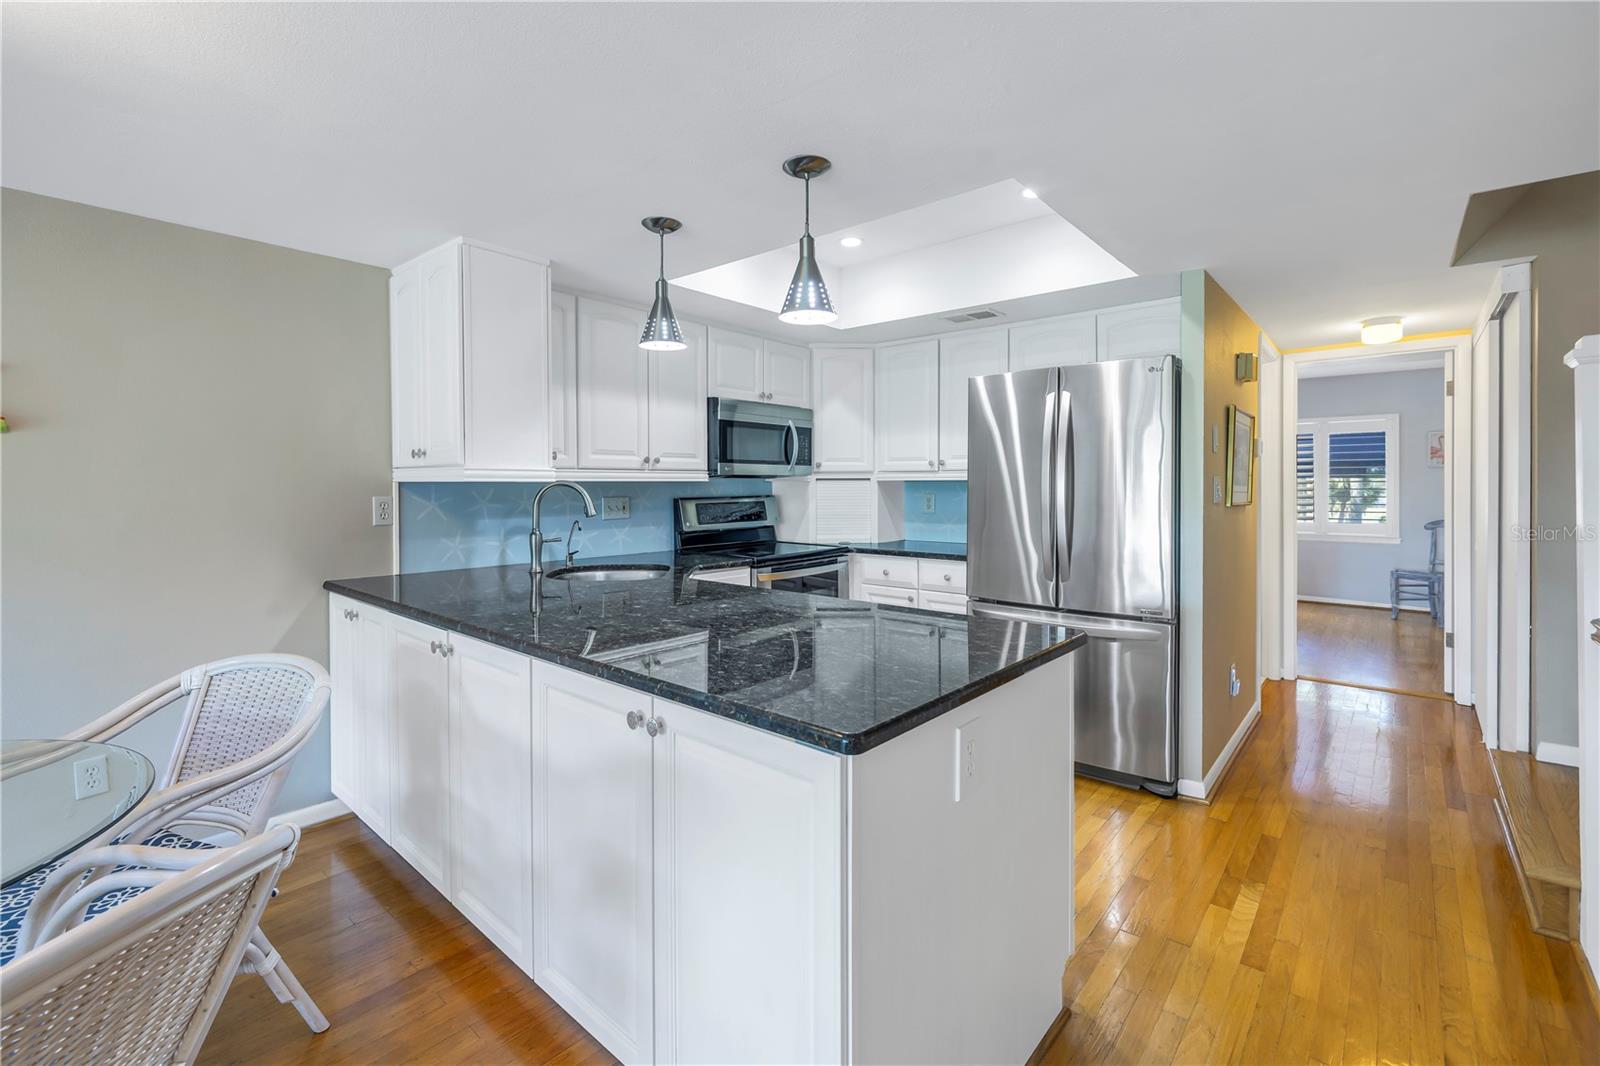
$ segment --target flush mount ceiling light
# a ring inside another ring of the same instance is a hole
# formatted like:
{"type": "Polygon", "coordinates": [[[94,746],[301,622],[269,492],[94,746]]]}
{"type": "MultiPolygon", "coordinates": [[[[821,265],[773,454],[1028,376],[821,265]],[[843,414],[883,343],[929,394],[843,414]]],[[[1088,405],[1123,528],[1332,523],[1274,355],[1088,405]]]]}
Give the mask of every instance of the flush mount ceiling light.
{"type": "Polygon", "coordinates": [[[648,230],[658,235],[660,252],[658,278],[656,285],[654,302],[640,338],[639,347],[646,350],[665,351],[679,351],[687,347],[670,304],[668,286],[664,273],[664,237],[681,229],[681,222],[670,217],[652,216],[641,220],[641,224],[648,230]]]}
{"type": "Polygon", "coordinates": [[[1027,199],[1034,200],[1038,199],[1038,193],[1030,187],[1024,187],[1021,192],[1021,196],[1027,199]]]}
{"type": "Polygon", "coordinates": [[[841,239],[839,243],[842,247],[849,248],[856,248],[861,246],[863,242],[861,237],[849,236],[841,239]]]}
{"type": "Polygon", "coordinates": [[[809,183],[812,178],[827,172],[832,163],[824,157],[813,155],[800,155],[786,160],[783,165],[784,172],[805,182],[805,228],[799,243],[799,260],[779,315],[779,320],[792,324],[824,324],[832,322],[838,317],[832,305],[816,259],[814,241],[809,229],[809,183]]]}
{"type": "Polygon", "coordinates": [[[1366,319],[1361,324],[1361,343],[1370,345],[1398,342],[1404,337],[1401,318],[1397,316],[1366,319]]]}

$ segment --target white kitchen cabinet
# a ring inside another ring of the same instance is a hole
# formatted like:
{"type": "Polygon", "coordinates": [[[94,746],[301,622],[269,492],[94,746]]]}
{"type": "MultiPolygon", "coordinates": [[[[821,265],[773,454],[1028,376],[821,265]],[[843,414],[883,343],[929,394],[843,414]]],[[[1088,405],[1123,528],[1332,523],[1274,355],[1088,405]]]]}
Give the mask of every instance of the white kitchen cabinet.
{"type": "Polygon", "coordinates": [[[332,792],[381,837],[389,839],[390,727],[388,697],[388,613],[342,597],[331,596],[329,617],[330,645],[329,665],[333,688],[330,729],[332,792]]]}
{"type": "Polygon", "coordinates": [[[1009,330],[1009,369],[1015,371],[1094,362],[1096,358],[1096,313],[1087,312],[1013,326],[1009,330]]]}
{"type": "Polygon", "coordinates": [[[923,589],[918,592],[917,606],[921,609],[953,614],[966,615],[968,606],[968,597],[964,594],[923,589]]]}
{"type": "Polygon", "coordinates": [[[652,746],[645,730],[637,725],[652,714],[649,696],[540,662],[533,663],[534,707],[534,831],[535,981],[611,1052],[626,1064],[654,1060],[652,746]]]}
{"type": "Polygon", "coordinates": [[[645,311],[581,297],[578,301],[577,326],[578,350],[578,467],[590,469],[646,471],[649,460],[650,354],[637,346],[645,311]]]}
{"type": "Polygon", "coordinates": [[[330,788],[334,795],[354,809],[358,783],[359,753],[355,720],[357,712],[357,696],[360,686],[361,661],[357,650],[356,603],[342,597],[329,596],[329,669],[331,685],[330,716],[330,788]]]}
{"type": "Polygon", "coordinates": [[[867,348],[816,348],[812,354],[812,368],[814,408],[813,469],[819,475],[871,473],[874,463],[873,422],[873,351],[867,348]]]}
{"type": "Polygon", "coordinates": [[[449,636],[449,751],[451,759],[450,820],[452,901],[461,912],[527,974],[533,973],[531,660],[524,655],[461,635],[449,636]]]}
{"type": "Polygon", "coordinates": [[[765,338],[763,342],[762,361],[763,382],[767,402],[792,406],[811,407],[811,354],[808,348],[765,338]]]}
{"type": "Polygon", "coordinates": [[[648,451],[651,471],[675,470],[705,473],[708,463],[706,422],[707,414],[707,329],[702,326],[682,321],[681,330],[688,348],[680,351],[649,351],[648,451]]]}
{"type": "Polygon", "coordinates": [[[548,469],[549,418],[528,416],[551,403],[549,270],[544,261],[458,239],[396,268],[390,279],[392,462],[397,469],[454,468],[493,473],[548,469]]]}
{"type": "Polygon", "coordinates": [[[862,582],[859,587],[859,594],[853,598],[867,602],[896,606],[913,607],[917,606],[917,590],[868,582],[862,582]]]}
{"type": "Polygon", "coordinates": [[[939,395],[938,340],[925,340],[881,347],[876,350],[874,382],[875,404],[874,433],[877,455],[877,467],[879,471],[933,473],[937,471],[939,395]]]}
{"type": "Polygon", "coordinates": [[[390,844],[447,898],[451,895],[450,845],[451,773],[449,735],[450,672],[447,635],[441,630],[395,614],[387,618],[389,676],[388,697],[390,736],[390,844]]]}
{"type": "Polygon", "coordinates": [[[1006,372],[1008,367],[1008,338],[1005,330],[988,330],[980,332],[963,333],[939,339],[939,356],[938,470],[947,471],[966,471],[968,454],[968,381],[972,377],[1006,372]]]}
{"type": "Polygon", "coordinates": [[[721,397],[799,406],[810,406],[810,351],[804,347],[713,327],[709,334],[708,357],[709,394],[721,397]]]}
{"type": "Polygon", "coordinates": [[[652,702],[660,731],[654,740],[655,972],[655,1058],[665,1064],[838,1062],[844,1059],[842,942],[843,938],[842,759],[712,714],[657,699],[652,702]]]}
{"type": "Polygon", "coordinates": [[[1097,359],[1101,361],[1173,354],[1178,355],[1181,330],[1181,314],[1179,297],[1165,299],[1104,310],[1096,313],[1097,359]]]}
{"type": "Polygon", "coordinates": [[[578,459],[578,407],[577,314],[576,297],[566,293],[553,292],[551,296],[550,337],[550,466],[555,469],[571,469],[576,467],[578,459]]]}

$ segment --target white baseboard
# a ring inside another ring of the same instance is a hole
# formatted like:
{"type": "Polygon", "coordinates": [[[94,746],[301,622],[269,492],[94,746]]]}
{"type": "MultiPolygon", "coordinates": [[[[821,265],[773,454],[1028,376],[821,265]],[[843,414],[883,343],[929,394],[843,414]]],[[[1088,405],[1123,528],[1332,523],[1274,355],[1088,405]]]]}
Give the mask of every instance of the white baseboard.
{"type": "Polygon", "coordinates": [[[1260,685],[1257,686],[1258,697],[1241,721],[1226,745],[1205,775],[1203,782],[1180,778],[1177,784],[1177,794],[1189,798],[1203,800],[1207,799],[1236,756],[1241,745],[1259,720],[1261,714],[1260,685]]]}
{"type": "MultiPolygon", "coordinates": [[[[1301,602],[1386,609],[1390,609],[1391,605],[1386,602],[1381,602],[1339,598],[1299,595],[1296,599],[1301,602]]],[[[1428,607],[1415,604],[1403,604],[1399,609],[1403,611],[1428,612],[1428,607]]]]}
{"type": "Polygon", "coordinates": [[[1574,767],[1578,767],[1580,756],[1578,746],[1541,741],[1537,745],[1535,757],[1537,761],[1574,767]]]}
{"type": "Polygon", "coordinates": [[[268,825],[292,824],[302,829],[326,822],[350,813],[350,808],[343,802],[337,799],[331,799],[320,803],[281,813],[270,818],[268,825]]]}

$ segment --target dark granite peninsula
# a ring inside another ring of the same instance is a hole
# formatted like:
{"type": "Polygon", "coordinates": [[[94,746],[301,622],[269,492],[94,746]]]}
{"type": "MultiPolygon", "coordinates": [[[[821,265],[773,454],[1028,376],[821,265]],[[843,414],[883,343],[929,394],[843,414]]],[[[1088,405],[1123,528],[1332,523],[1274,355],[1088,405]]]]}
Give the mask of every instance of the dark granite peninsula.
{"type": "Polygon", "coordinates": [[[899,540],[872,542],[847,542],[852,551],[866,554],[928,558],[966,561],[967,549],[965,542],[952,542],[903,539],[899,540]]]}
{"type": "Polygon", "coordinates": [[[543,576],[537,592],[524,565],[329,581],[333,793],[621,1062],[1023,1062],[1059,1015],[1062,973],[1072,949],[1074,669],[1083,633],[1050,624],[935,612],[717,582],[716,572],[748,563],[740,558],[664,554],[584,561],[576,570],[635,569],[607,580],[543,576]]]}

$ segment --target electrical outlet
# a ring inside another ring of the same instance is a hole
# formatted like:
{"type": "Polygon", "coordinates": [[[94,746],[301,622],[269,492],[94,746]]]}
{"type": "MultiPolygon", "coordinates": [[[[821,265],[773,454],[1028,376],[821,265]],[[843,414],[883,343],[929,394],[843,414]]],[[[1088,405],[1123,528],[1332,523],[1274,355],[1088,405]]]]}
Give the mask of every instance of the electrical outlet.
{"type": "Polygon", "coordinates": [[[1241,683],[1237,669],[1236,664],[1230,664],[1229,675],[1229,693],[1230,697],[1235,697],[1239,695],[1241,688],[1241,683]]]}
{"type": "Polygon", "coordinates": [[[91,757],[75,761],[73,767],[74,797],[80,800],[104,793],[108,790],[108,769],[106,755],[97,755],[91,757]]]}
{"type": "Polygon", "coordinates": [[[922,497],[924,513],[934,513],[936,505],[936,498],[934,493],[924,493],[922,497]]]}
{"type": "Polygon", "coordinates": [[[372,512],[372,523],[373,527],[388,526],[393,525],[393,498],[389,496],[375,496],[371,498],[372,512]]]}
{"type": "Polygon", "coordinates": [[[601,504],[601,520],[627,519],[630,515],[630,497],[602,497],[601,504]]]}
{"type": "Polygon", "coordinates": [[[955,732],[955,766],[954,801],[959,803],[977,787],[981,779],[978,747],[980,719],[975,718],[958,727],[955,732]]]}

